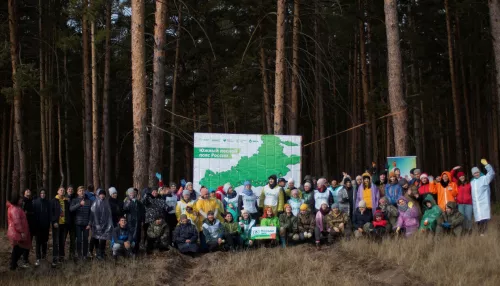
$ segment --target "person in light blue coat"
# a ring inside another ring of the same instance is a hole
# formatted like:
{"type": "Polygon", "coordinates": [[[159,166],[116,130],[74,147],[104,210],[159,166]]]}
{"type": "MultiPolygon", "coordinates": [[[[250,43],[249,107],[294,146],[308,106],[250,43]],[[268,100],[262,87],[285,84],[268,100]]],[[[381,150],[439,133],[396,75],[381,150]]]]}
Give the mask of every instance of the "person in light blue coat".
{"type": "Polygon", "coordinates": [[[491,217],[490,194],[490,187],[489,185],[495,176],[495,172],[492,167],[487,161],[486,159],[482,159],[481,162],[485,167],[487,171],[487,175],[482,175],[478,167],[473,167],[471,171],[474,177],[471,183],[471,191],[473,206],[474,217],[476,222],[478,226],[478,230],[481,236],[485,236],[484,235],[486,231],[488,222],[491,217]]]}

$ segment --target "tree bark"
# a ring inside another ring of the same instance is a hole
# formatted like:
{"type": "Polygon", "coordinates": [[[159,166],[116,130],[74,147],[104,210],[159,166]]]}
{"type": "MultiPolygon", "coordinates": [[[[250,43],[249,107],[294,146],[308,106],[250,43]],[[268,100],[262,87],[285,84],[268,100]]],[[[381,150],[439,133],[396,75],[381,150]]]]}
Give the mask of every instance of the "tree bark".
{"type": "Polygon", "coordinates": [[[384,5],[385,19],[387,38],[388,60],[388,88],[390,107],[392,113],[400,112],[397,114],[393,115],[394,139],[396,156],[403,156],[408,155],[407,148],[407,117],[406,104],[403,97],[402,83],[401,79],[402,71],[402,63],[399,42],[400,41],[396,0],[384,0],[384,5]]]}
{"type": "Polygon", "coordinates": [[[59,169],[61,180],[59,187],[60,186],[64,186],[65,178],[63,165],[63,161],[62,142],[62,137],[61,118],[61,109],[60,104],[58,104],[57,109],[58,129],[58,153],[59,165],[59,169]]]}
{"type": "MultiPolygon", "coordinates": [[[[93,158],[92,147],[92,93],[90,77],[89,64],[88,22],[87,18],[88,8],[88,0],[83,0],[83,14],[82,25],[83,65],[83,74],[85,106],[84,108],[85,112],[85,164],[86,184],[93,184],[93,168],[92,159],[93,158]]],[[[98,186],[93,186],[96,188],[98,186]]]]}
{"type": "Polygon", "coordinates": [[[111,51],[111,46],[110,42],[111,34],[111,28],[112,0],[106,0],[106,27],[105,50],[104,76],[103,91],[103,132],[104,146],[103,150],[104,156],[104,185],[106,190],[110,188],[111,184],[111,143],[110,122],[109,118],[110,102],[109,90],[110,86],[110,73],[111,51]]]}
{"type": "Polygon", "coordinates": [[[269,86],[267,73],[267,69],[265,51],[261,40],[261,45],[259,54],[260,56],[260,62],[261,74],[263,90],[263,99],[265,118],[266,130],[267,134],[273,134],[273,128],[271,116],[272,115],[271,111],[270,100],[269,86]]]}
{"type": "MultiPolygon", "coordinates": [[[[91,63],[92,85],[92,159],[93,183],[95,188],[102,187],[100,183],[100,149],[99,122],[99,98],[98,93],[97,70],[97,54],[95,40],[96,35],[95,26],[95,21],[92,20],[90,24],[91,26],[91,63]]],[[[92,2],[91,5],[94,6],[96,2],[92,2]]]]}
{"type": "Polygon", "coordinates": [[[180,6],[178,6],[178,22],[177,31],[176,50],[174,64],[174,71],[173,86],[171,108],[171,124],[170,147],[170,156],[169,177],[170,181],[174,181],[175,169],[175,136],[176,132],[175,127],[175,118],[177,95],[179,71],[180,49],[180,44],[182,28],[182,11],[180,6]]]}
{"type": "Polygon", "coordinates": [[[491,33],[492,37],[493,53],[495,60],[495,82],[496,96],[498,97],[497,104],[497,111],[499,119],[500,117],[500,0],[488,0],[489,11],[490,19],[491,33]]]}
{"type": "Polygon", "coordinates": [[[5,192],[6,200],[10,199],[10,194],[12,190],[10,186],[11,182],[11,176],[10,172],[11,170],[12,160],[15,160],[16,158],[12,156],[13,152],[14,134],[14,107],[13,105],[11,106],[10,117],[9,131],[8,144],[8,150],[7,154],[8,154],[7,160],[6,177],[5,192]]]}
{"type": "Polygon", "coordinates": [[[167,3],[163,1],[156,1],[154,36],[153,75],[153,87],[152,110],[152,127],[150,136],[151,148],[149,160],[149,186],[153,186],[157,185],[156,180],[155,173],[158,172],[162,173],[163,165],[163,159],[164,137],[163,131],[157,128],[162,126],[164,121],[165,95],[165,68],[166,46],[166,35],[165,31],[167,27],[167,3]]]}
{"type": "Polygon", "coordinates": [[[66,170],[67,186],[71,185],[70,159],[69,154],[69,148],[68,123],[67,125],[68,120],[67,111],[69,102],[68,101],[68,85],[69,79],[68,81],[67,59],[66,51],[65,49],[64,56],[64,72],[65,76],[64,91],[64,103],[65,101],[64,108],[64,136],[65,152],[66,170]]]}
{"type": "MultiPolygon", "coordinates": [[[[369,108],[370,103],[368,73],[367,61],[366,57],[365,34],[364,20],[360,19],[358,22],[360,39],[360,54],[361,70],[362,80],[363,102],[363,109],[365,121],[371,121],[370,113],[369,108]]],[[[367,164],[371,162],[376,159],[372,157],[373,148],[372,147],[372,134],[371,125],[369,125],[364,128],[365,140],[364,149],[365,157],[365,163],[367,164]]],[[[361,14],[364,15],[365,11],[361,5],[361,1],[359,1],[359,9],[361,14]]]]}
{"type": "Polygon", "coordinates": [[[147,129],[146,131],[147,119],[146,77],[145,62],[145,46],[144,23],[144,1],[138,0],[131,0],[132,16],[131,28],[132,64],[132,90],[133,112],[134,148],[134,163],[133,186],[138,189],[146,187],[148,182],[147,175],[148,170],[147,145],[147,129]]]}
{"type": "Polygon", "coordinates": [[[298,103],[300,83],[299,78],[299,46],[300,36],[299,32],[300,22],[300,0],[294,0],[293,13],[293,19],[292,60],[292,76],[291,99],[290,126],[290,134],[294,135],[298,134],[298,103]]]}
{"type": "Polygon", "coordinates": [[[446,20],[447,33],[448,49],[449,61],[450,75],[452,91],[452,96],[454,115],[455,127],[456,149],[456,159],[457,163],[462,164],[463,162],[463,146],[461,132],[461,125],[460,108],[458,100],[457,87],[455,72],[455,68],[453,46],[453,42],[452,38],[453,32],[451,26],[451,18],[449,8],[449,1],[445,0],[446,20]]]}
{"type": "MultiPolygon", "coordinates": [[[[9,125],[8,124],[8,105],[6,104],[3,111],[2,118],[2,131],[0,139],[0,161],[1,165],[0,172],[0,203],[2,206],[5,205],[7,198],[5,194],[7,193],[6,182],[7,181],[6,176],[6,166],[7,158],[10,157],[10,153],[7,153],[7,133],[9,125]]],[[[3,210],[0,214],[0,218],[2,221],[6,221],[5,214],[7,213],[3,210]]]]}
{"type": "Polygon", "coordinates": [[[16,143],[19,159],[19,182],[15,182],[13,177],[13,182],[19,183],[20,189],[13,188],[13,190],[22,192],[26,187],[26,177],[25,156],[22,115],[22,97],[21,88],[17,80],[17,69],[19,60],[18,57],[17,14],[16,0],[9,0],[8,3],[10,42],[10,50],[12,70],[12,75],[14,98],[14,126],[16,143]]]}
{"type": "Polygon", "coordinates": [[[43,9],[42,0],[39,0],[39,83],[40,105],[40,126],[41,142],[42,164],[42,187],[47,189],[48,156],[47,158],[47,142],[45,124],[46,126],[45,115],[45,82],[44,69],[45,65],[44,60],[44,53],[43,49],[44,45],[43,38],[43,26],[42,22],[43,14],[43,9]]]}
{"type": "Polygon", "coordinates": [[[276,35],[276,57],[275,80],[275,95],[274,118],[274,134],[278,135],[283,133],[284,102],[285,61],[285,20],[286,4],[286,0],[277,0],[277,22],[276,26],[277,30],[276,35]]]}

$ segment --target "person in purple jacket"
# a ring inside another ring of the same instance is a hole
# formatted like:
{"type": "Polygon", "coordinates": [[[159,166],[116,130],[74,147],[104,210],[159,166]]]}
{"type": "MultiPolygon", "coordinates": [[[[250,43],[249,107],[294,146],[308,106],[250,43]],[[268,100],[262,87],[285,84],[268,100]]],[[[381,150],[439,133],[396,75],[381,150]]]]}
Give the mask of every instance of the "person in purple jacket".
{"type": "Polygon", "coordinates": [[[360,186],[359,184],[356,199],[355,206],[358,206],[360,201],[366,201],[366,208],[373,212],[377,209],[380,196],[379,191],[376,185],[372,182],[370,173],[364,173],[362,176],[363,181],[360,186]]]}
{"type": "Polygon", "coordinates": [[[416,232],[417,232],[419,225],[419,211],[417,207],[411,204],[409,204],[408,199],[402,196],[398,200],[398,206],[399,216],[396,225],[395,230],[397,234],[403,234],[403,232],[407,238],[416,232]]]}

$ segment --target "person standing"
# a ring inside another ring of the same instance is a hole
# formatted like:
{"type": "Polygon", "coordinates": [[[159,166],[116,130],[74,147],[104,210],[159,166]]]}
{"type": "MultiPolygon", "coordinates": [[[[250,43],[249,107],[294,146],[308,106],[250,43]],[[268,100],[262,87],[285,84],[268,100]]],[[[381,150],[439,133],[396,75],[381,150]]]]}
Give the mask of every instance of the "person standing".
{"type": "Polygon", "coordinates": [[[355,204],[356,206],[360,204],[358,203],[363,200],[366,204],[366,208],[373,211],[377,209],[380,196],[378,189],[372,181],[369,173],[365,173],[362,175],[363,183],[358,187],[358,191],[355,204]]]}
{"type": "MultiPolygon", "coordinates": [[[[31,248],[31,235],[30,235],[28,223],[25,212],[23,211],[21,207],[23,203],[23,198],[19,194],[15,193],[7,203],[8,226],[7,235],[12,247],[10,266],[10,270],[15,270],[18,266],[18,261],[21,257],[25,251],[31,248]]],[[[21,266],[23,268],[28,268],[29,266],[23,263],[21,266]]]]}
{"type": "Polygon", "coordinates": [[[272,212],[276,214],[283,211],[284,201],[284,193],[281,189],[277,184],[277,175],[271,175],[268,179],[268,183],[263,189],[261,193],[260,198],[259,206],[264,209],[268,207],[272,208],[272,212]]]}
{"type": "Polygon", "coordinates": [[[90,216],[91,202],[85,195],[85,191],[83,186],[79,186],[77,190],[78,197],[74,198],[71,202],[70,211],[73,215],[75,219],[75,223],[76,243],[77,257],[83,260],[87,259],[89,243],[89,229],[90,231],[89,222],[90,216]]]}
{"type": "Polygon", "coordinates": [[[58,263],[59,264],[64,260],[65,252],[65,244],[67,231],[66,230],[67,224],[69,220],[69,202],[65,194],[65,190],[63,187],[59,187],[56,197],[51,201],[51,219],[52,227],[53,249],[53,258],[52,267],[56,267],[58,263]]]}
{"type": "Polygon", "coordinates": [[[106,198],[106,193],[103,189],[98,189],[98,196],[96,200],[91,207],[91,213],[89,221],[89,225],[91,229],[92,233],[92,237],[94,240],[95,246],[98,246],[96,256],[98,260],[103,260],[105,255],[106,241],[111,240],[113,229],[113,225],[111,208],[109,202],[106,198]]]}
{"type": "MultiPolygon", "coordinates": [[[[33,202],[32,193],[30,189],[26,189],[24,192],[23,200],[23,204],[22,206],[27,218],[29,228],[30,232],[30,239],[32,242],[35,231],[34,232],[35,224],[35,219],[33,207],[33,202]]],[[[29,254],[31,247],[30,248],[26,250],[23,254],[23,263],[28,264],[29,264],[29,254]]]]}
{"type": "Polygon", "coordinates": [[[244,188],[242,192],[241,197],[239,209],[242,210],[246,210],[250,217],[257,222],[259,217],[258,210],[258,203],[257,201],[258,199],[252,189],[252,185],[251,185],[250,181],[245,181],[244,184],[244,188]]]}
{"type": "MultiPolygon", "coordinates": [[[[68,219],[66,227],[66,236],[69,234],[70,245],[69,250],[69,257],[71,260],[74,256],[76,259],[75,253],[76,237],[76,233],[75,218],[74,214],[70,211],[68,215],[68,219]]],[[[72,200],[77,197],[77,195],[74,190],[72,185],[69,185],[66,191],[66,196],[70,205],[72,200]]]]}
{"type": "Polygon", "coordinates": [[[110,187],[108,190],[110,196],[109,198],[109,202],[111,209],[112,212],[113,226],[114,227],[118,226],[118,223],[120,219],[123,215],[123,202],[119,201],[118,198],[118,193],[115,187],[110,187]]]}
{"type": "Polygon", "coordinates": [[[177,197],[175,193],[176,189],[176,184],[172,182],[171,182],[169,188],[164,188],[165,193],[164,198],[166,202],[168,209],[166,216],[166,223],[168,224],[169,228],[169,237],[171,238],[174,230],[178,222],[177,223],[176,211],[177,201],[177,197]]]}
{"type": "Polygon", "coordinates": [[[479,168],[475,167],[471,170],[474,177],[471,183],[471,191],[473,207],[474,217],[477,224],[480,236],[484,236],[487,229],[487,224],[491,217],[490,194],[490,187],[489,185],[495,176],[495,172],[492,166],[488,163],[486,159],[482,159],[481,162],[485,167],[487,171],[487,175],[482,175],[479,168]]]}
{"type": "Polygon", "coordinates": [[[132,248],[132,254],[135,255],[138,253],[141,240],[141,229],[144,222],[145,213],[145,209],[141,201],[137,199],[137,191],[133,188],[129,188],[127,191],[127,197],[124,202],[124,207],[123,207],[129,230],[132,237],[130,240],[134,245],[132,248]]]}
{"type": "Polygon", "coordinates": [[[34,236],[36,237],[36,259],[35,266],[40,266],[40,259],[46,259],[47,255],[47,246],[49,237],[49,233],[51,222],[51,212],[50,214],[51,206],[49,200],[47,200],[46,195],[46,190],[42,188],[39,192],[39,198],[33,201],[33,208],[34,212],[35,220],[34,236]]]}

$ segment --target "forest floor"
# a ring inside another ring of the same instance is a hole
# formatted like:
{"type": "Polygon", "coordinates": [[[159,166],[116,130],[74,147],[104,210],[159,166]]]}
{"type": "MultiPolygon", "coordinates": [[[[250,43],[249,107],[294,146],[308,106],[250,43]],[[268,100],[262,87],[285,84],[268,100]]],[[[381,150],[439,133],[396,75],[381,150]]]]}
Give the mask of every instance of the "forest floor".
{"type": "Polygon", "coordinates": [[[0,252],[0,285],[136,285],[291,285],[360,285],[368,283],[372,285],[500,285],[500,245],[498,241],[500,233],[499,220],[495,219],[485,237],[475,235],[459,238],[446,237],[438,241],[431,238],[421,236],[408,239],[388,239],[379,244],[363,239],[340,242],[330,247],[322,247],[319,251],[310,245],[301,245],[284,249],[278,248],[262,248],[234,253],[213,253],[192,257],[182,255],[175,250],[156,254],[150,257],[141,257],[136,260],[120,260],[116,265],[110,261],[102,262],[75,263],[67,261],[58,269],[52,269],[49,262],[44,261],[40,267],[9,272],[10,247],[3,233],[1,237],[0,252]]]}

